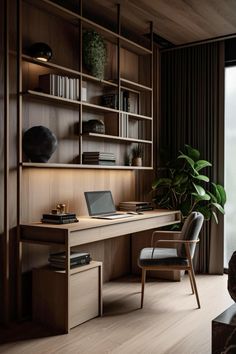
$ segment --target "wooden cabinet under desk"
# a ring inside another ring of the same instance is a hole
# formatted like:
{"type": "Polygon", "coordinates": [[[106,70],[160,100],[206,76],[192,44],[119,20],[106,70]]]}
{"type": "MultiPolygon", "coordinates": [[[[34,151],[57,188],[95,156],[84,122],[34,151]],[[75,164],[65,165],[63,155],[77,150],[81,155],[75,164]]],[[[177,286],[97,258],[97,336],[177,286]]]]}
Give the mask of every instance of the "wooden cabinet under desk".
{"type": "Polygon", "coordinates": [[[51,267],[38,268],[33,270],[33,320],[48,326],[52,329],[59,333],[65,333],[70,329],[92,318],[102,315],[102,262],[93,261],[89,264],[71,269],[69,278],[67,280],[66,271],[56,270],[51,267]]]}
{"type": "MultiPolygon", "coordinates": [[[[72,248],[78,246],[88,244],[121,236],[128,235],[142,231],[155,229],[163,226],[175,224],[180,222],[180,214],[178,211],[160,210],[152,210],[140,215],[133,215],[128,218],[113,220],[95,219],[87,217],[81,217],[78,223],[58,225],[49,224],[35,223],[21,225],[20,240],[21,243],[30,243],[42,245],[49,245],[64,248],[66,256],[66,268],[64,272],[50,271],[53,273],[49,273],[44,268],[37,270],[35,274],[40,274],[40,280],[43,284],[44,280],[49,284],[51,280],[46,281],[43,277],[52,277],[53,281],[59,282],[55,285],[64,288],[65,298],[65,304],[68,314],[68,318],[66,321],[64,332],[68,332],[70,328],[82,321],[79,317],[81,315],[78,303],[78,321],[76,313],[77,309],[76,294],[74,298],[73,292],[76,292],[77,287],[75,277],[82,278],[81,273],[75,274],[75,270],[70,268],[70,253],[72,248]]],[[[20,304],[21,291],[19,291],[19,302],[20,304]]],[[[19,285],[21,281],[21,276],[19,276],[19,285]]],[[[20,261],[19,267],[22,265],[20,261]]],[[[45,296],[42,292],[41,296],[45,296]]]]}

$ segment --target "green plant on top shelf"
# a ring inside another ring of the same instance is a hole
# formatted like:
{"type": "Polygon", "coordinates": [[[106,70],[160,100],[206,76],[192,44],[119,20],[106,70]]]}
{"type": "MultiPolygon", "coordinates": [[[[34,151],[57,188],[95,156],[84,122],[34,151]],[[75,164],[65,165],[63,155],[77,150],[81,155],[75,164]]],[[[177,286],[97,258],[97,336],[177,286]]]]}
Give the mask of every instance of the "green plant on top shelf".
{"type": "Polygon", "coordinates": [[[90,73],[94,76],[100,79],[104,79],[104,73],[107,55],[106,46],[105,42],[103,38],[99,33],[94,30],[86,30],[84,31],[83,32],[83,61],[85,66],[90,73]]]}
{"type": "Polygon", "coordinates": [[[177,158],[173,161],[167,163],[163,176],[159,176],[152,182],[152,189],[155,193],[154,200],[158,208],[164,208],[176,210],[180,210],[184,219],[193,211],[200,211],[204,216],[205,220],[209,220],[213,217],[218,224],[217,210],[224,215],[224,205],[226,201],[226,193],[222,185],[211,182],[210,181],[209,177],[201,172],[205,168],[213,166],[209,161],[200,159],[200,152],[186,144],[184,153],[180,152],[177,158]]]}

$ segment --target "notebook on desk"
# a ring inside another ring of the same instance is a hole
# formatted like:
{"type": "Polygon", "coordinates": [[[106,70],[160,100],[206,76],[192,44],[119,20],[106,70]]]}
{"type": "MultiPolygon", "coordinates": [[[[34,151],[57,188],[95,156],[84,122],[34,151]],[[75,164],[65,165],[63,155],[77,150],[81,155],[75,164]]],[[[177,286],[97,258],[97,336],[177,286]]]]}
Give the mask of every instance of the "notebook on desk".
{"type": "Polygon", "coordinates": [[[131,217],[134,215],[124,214],[126,213],[117,212],[115,206],[112,196],[111,191],[90,191],[88,192],[84,192],[88,210],[89,215],[93,218],[106,219],[111,219],[109,220],[124,218],[131,217]]]}

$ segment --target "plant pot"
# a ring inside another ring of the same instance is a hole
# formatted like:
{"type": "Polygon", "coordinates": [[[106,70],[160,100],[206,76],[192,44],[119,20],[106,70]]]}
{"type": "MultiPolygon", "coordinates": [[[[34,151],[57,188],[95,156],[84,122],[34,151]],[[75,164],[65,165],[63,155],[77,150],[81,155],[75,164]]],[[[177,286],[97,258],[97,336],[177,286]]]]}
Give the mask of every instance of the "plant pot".
{"type": "Polygon", "coordinates": [[[132,159],[132,165],[135,166],[140,166],[138,167],[142,166],[142,158],[140,157],[136,157],[132,159]]]}

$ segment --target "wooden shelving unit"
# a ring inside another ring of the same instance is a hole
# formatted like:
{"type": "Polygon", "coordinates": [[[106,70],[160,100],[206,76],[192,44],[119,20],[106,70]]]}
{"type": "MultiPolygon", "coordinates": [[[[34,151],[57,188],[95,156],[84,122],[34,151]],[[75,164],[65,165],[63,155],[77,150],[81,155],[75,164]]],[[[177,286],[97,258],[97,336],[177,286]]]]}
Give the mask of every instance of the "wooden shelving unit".
{"type": "Polygon", "coordinates": [[[150,25],[150,40],[145,41],[150,45],[144,46],[121,35],[121,24],[120,5],[117,6],[117,33],[83,16],[83,4],[81,0],[77,7],[78,11],[73,11],[51,0],[42,0],[38,2],[31,0],[20,0],[19,13],[19,49],[18,53],[19,75],[19,102],[18,107],[19,127],[22,133],[19,134],[19,150],[21,150],[23,132],[35,125],[44,125],[54,132],[58,139],[58,148],[47,164],[28,162],[23,152],[19,152],[20,167],[56,168],[129,169],[152,169],[153,163],[153,80],[152,76],[153,68],[153,50],[152,25],[150,25]],[[82,53],[82,32],[87,29],[93,29],[102,35],[106,43],[108,56],[104,79],[101,80],[91,75],[83,66],[82,53]],[[48,94],[39,89],[39,76],[45,74],[55,74],[79,80],[80,91],[78,100],[48,94]],[[82,153],[88,151],[112,152],[116,157],[116,166],[82,165],[82,153]],[[45,62],[35,59],[27,54],[27,48],[34,42],[44,42],[49,44],[53,51],[53,57],[51,61],[45,62]],[[102,120],[105,125],[105,135],[92,132],[83,135],[82,123],[92,119],[102,120]],[[141,144],[144,150],[142,167],[131,166],[127,162],[127,155],[131,161],[131,149],[137,144],[141,144]],[[102,96],[109,94],[118,95],[118,107],[107,107],[103,105],[102,96]],[[124,92],[129,98],[129,106],[128,111],[124,110],[122,99],[124,92]],[[82,100],[82,89],[84,85],[88,98],[82,100]]]}

